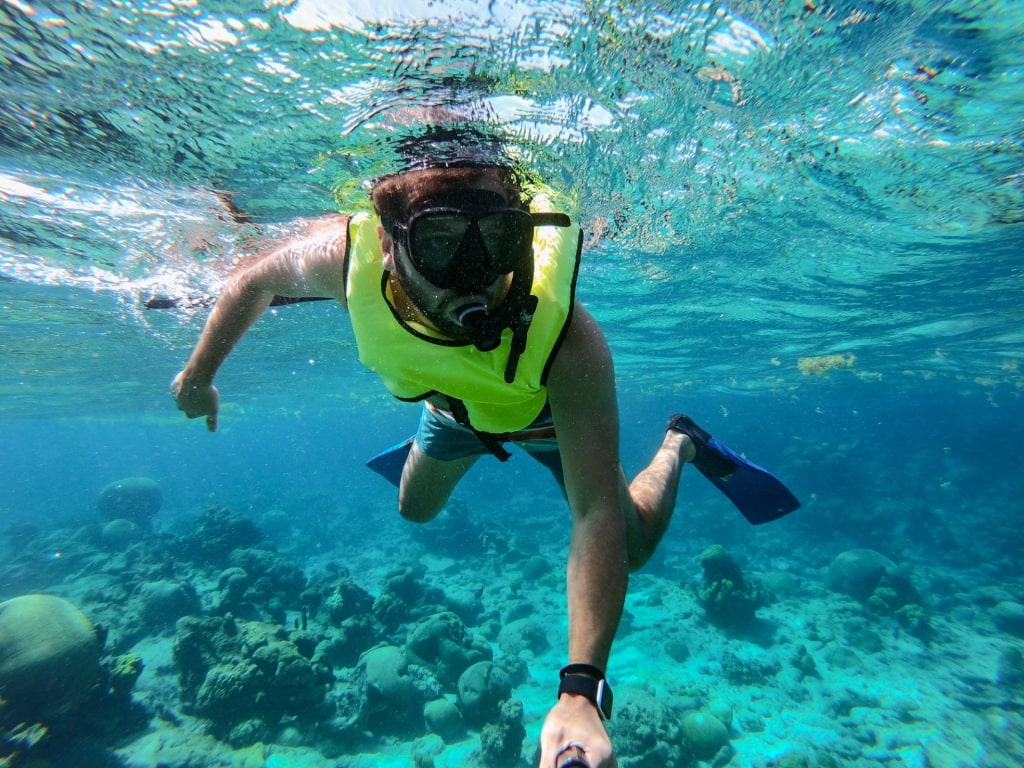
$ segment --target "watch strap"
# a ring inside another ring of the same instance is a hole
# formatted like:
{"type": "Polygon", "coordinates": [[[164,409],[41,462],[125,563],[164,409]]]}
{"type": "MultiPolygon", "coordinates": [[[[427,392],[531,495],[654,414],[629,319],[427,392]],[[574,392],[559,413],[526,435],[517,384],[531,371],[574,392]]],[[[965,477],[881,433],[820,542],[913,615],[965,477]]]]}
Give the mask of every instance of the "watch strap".
{"type": "MultiPolygon", "coordinates": [[[[563,693],[567,693],[584,696],[596,707],[602,719],[607,720],[611,718],[612,712],[613,696],[611,688],[603,676],[596,677],[585,672],[566,672],[563,668],[558,692],[559,698],[563,693]]],[[[591,669],[601,673],[596,668],[590,667],[591,669]]]]}

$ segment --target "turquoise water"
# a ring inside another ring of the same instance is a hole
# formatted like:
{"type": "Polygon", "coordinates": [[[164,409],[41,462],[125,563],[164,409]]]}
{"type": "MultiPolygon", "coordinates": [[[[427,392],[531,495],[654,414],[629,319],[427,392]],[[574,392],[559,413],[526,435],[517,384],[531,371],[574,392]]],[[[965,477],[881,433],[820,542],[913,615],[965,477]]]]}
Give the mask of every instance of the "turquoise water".
{"type": "MultiPolygon", "coordinates": [[[[503,467],[483,460],[455,496],[475,536],[458,559],[397,519],[391,489],[361,466],[364,459],[412,431],[418,411],[394,402],[359,364],[347,319],[339,307],[317,304],[278,308],[256,325],[221,372],[222,428],[215,436],[176,412],[168,390],[205,321],[205,308],[143,309],[154,295],[187,301],[216,294],[231,263],[261,244],[296,230],[296,218],[366,207],[363,181],[391,169],[407,109],[443,105],[495,125],[588,234],[578,295],[602,325],[615,354],[626,472],[638,471],[656,448],[666,415],[684,409],[722,439],[782,476],[805,504],[797,514],[766,528],[751,529],[699,475],[685,476],[675,521],[655,562],[636,579],[609,673],[623,708],[644,689],[680,712],[697,700],[726,699],[735,709],[732,765],[767,766],[791,751],[833,755],[845,765],[1018,765],[1022,760],[1021,690],[1001,686],[996,658],[1024,641],[993,618],[997,603],[1022,603],[1024,344],[1024,10],[1016,2],[654,3],[6,3],[0,6],[0,351],[0,519],[9,529],[0,599],[40,590],[65,595],[101,619],[110,611],[94,560],[97,493],[109,482],[136,475],[158,480],[165,500],[155,528],[169,536],[188,532],[201,511],[217,504],[251,517],[280,552],[312,576],[330,560],[347,565],[363,588],[377,595],[394,563],[418,561],[441,591],[483,580],[486,609],[503,615],[509,598],[497,585],[522,582],[521,559],[540,553],[554,570],[529,593],[552,644],[528,653],[530,675],[514,692],[525,704],[530,755],[565,646],[560,571],[570,520],[555,486],[522,456],[503,467]],[[767,643],[711,627],[693,601],[704,547],[722,543],[751,574],[790,573],[801,584],[759,613],[788,638],[767,643]],[[870,548],[909,568],[935,631],[927,644],[895,619],[827,591],[824,574],[839,552],[870,548]],[[822,678],[745,684],[722,679],[724,655],[789,658],[795,641],[817,658],[822,678]],[[873,623],[885,642],[853,668],[825,662],[842,637],[829,615],[873,623]],[[852,689],[877,702],[837,712],[827,702],[852,689]],[[34,561],[56,540],[83,557],[34,561]],[[920,718],[886,698],[896,689],[920,701],[920,718]],[[33,545],[10,533],[23,520],[43,529],[33,545]],[[661,651],[675,637],[690,646],[685,663],[661,651]],[[508,545],[498,559],[488,545],[496,537],[508,545]],[[231,216],[223,192],[245,216],[231,216]]],[[[371,738],[322,759],[313,726],[303,738],[265,733],[268,763],[409,764],[418,736],[371,738]]],[[[174,673],[159,674],[175,629],[167,625],[115,650],[140,652],[147,666],[136,696],[175,707],[174,673]]],[[[479,741],[473,732],[435,757],[438,765],[466,764],[479,741]]],[[[176,573],[206,597],[211,574],[194,564],[176,573]]],[[[116,759],[146,766],[146,746],[129,738],[116,759]]],[[[638,753],[619,752],[623,765],[655,765],[638,753]]],[[[223,759],[223,740],[196,748],[223,759]]]]}

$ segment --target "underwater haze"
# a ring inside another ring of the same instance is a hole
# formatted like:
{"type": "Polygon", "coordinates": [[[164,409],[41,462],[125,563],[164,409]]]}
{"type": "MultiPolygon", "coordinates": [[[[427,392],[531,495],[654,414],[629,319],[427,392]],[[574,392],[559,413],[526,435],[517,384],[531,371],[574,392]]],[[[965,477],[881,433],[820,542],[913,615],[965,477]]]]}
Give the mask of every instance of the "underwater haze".
{"type": "Polygon", "coordinates": [[[564,571],[572,520],[558,486],[526,455],[479,461],[437,521],[418,527],[399,518],[394,489],[363,462],[416,430],[419,407],[395,401],[359,361],[347,314],[331,301],[274,307],[251,330],[220,371],[221,427],[213,435],[177,411],[170,391],[233,264],[323,213],[368,210],[367,182],[397,169],[397,146],[427,107],[486,126],[585,231],[577,296],[601,324],[615,356],[625,472],[632,477],[658,448],[667,416],[680,411],[787,483],[803,506],[783,520],[753,528],[697,471],[685,470],[673,521],[656,557],[634,577],[608,671],[618,710],[608,724],[621,766],[1008,768],[1024,763],[1024,189],[1024,5],[1006,0],[780,0],[776,2],[438,1],[27,2],[0,2],[0,532],[0,765],[191,766],[530,766],[567,648],[564,571]],[[96,625],[45,674],[31,667],[33,704],[18,715],[17,665],[54,630],[37,595],[59,596],[66,621],[96,625]],[[481,701],[465,696],[481,669],[489,670],[481,701]],[[733,568],[728,585],[715,580],[713,562],[733,568]]]}

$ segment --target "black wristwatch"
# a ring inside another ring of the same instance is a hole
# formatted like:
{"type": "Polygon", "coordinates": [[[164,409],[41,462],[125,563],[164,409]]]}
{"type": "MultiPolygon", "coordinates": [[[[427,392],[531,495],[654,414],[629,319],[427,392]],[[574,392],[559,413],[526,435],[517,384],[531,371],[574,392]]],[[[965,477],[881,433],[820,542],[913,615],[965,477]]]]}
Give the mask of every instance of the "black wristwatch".
{"type": "Polygon", "coordinates": [[[613,698],[613,693],[601,670],[593,666],[585,664],[570,664],[560,670],[560,683],[558,691],[559,698],[563,693],[570,693],[584,696],[595,706],[603,720],[609,720],[612,714],[613,698]]]}

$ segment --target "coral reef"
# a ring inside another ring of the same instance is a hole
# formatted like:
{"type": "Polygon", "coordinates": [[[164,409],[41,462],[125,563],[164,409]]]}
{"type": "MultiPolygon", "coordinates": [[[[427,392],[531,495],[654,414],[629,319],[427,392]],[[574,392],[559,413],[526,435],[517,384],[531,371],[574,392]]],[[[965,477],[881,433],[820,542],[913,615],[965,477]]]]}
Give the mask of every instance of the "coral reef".
{"type": "Polygon", "coordinates": [[[373,649],[364,654],[359,665],[362,675],[362,688],[366,703],[365,710],[365,724],[373,733],[412,736],[422,735],[424,728],[423,712],[426,703],[439,697],[441,692],[441,686],[426,669],[417,665],[411,665],[403,649],[392,645],[384,645],[373,649]]]}
{"type": "Polygon", "coordinates": [[[799,681],[807,677],[821,679],[821,674],[814,659],[804,644],[800,644],[790,659],[791,666],[796,670],[799,681]]]}
{"type": "Polygon", "coordinates": [[[444,596],[442,592],[430,586],[425,578],[425,569],[419,564],[398,565],[388,573],[382,590],[376,598],[372,607],[372,613],[387,630],[394,630],[407,621],[416,619],[434,612],[438,606],[444,604],[444,596]]]}
{"type": "Polygon", "coordinates": [[[192,583],[160,579],[156,581],[146,581],[139,585],[131,599],[131,610],[135,611],[141,623],[147,628],[159,630],[172,625],[181,617],[200,612],[200,601],[192,583]]]}
{"type": "Polygon", "coordinates": [[[781,664],[777,660],[770,658],[745,659],[729,651],[724,651],[721,662],[723,677],[734,685],[763,685],[769,682],[778,675],[782,668],[781,664]]]}
{"type": "Polygon", "coordinates": [[[201,513],[192,532],[178,539],[174,547],[175,553],[180,557],[189,561],[206,564],[226,566],[231,553],[238,549],[253,547],[263,541],[263,535],[250,519],[224,507],[216,506],[207,509],[201,513]]]}
{"type": "MultiPolygon", "coordinates": [[[[922,597],[912,582],[908,569],[897,565],[880,553],[867,549],[855,549],[842,552],[830,564],[826,579],[826,587],[832,591],[848,595],[860,602],[873,613],[894,617],[905,632],[927,644],[934,638],[934,629],[929,612],[924,607],[922,597]]],[[[865,626],[849,639],[855,646],[868,652],[881,650],[881,642],[870,627],[865,626]]]]}
{"type": "Polygon", "coordinates": [[[425,704],[423,713],[425,724],[428,731],[440,736],[446,743],[456,741],[464,734],[465,726],[461,713],[455,703],[445,698],[439,698],[425,704]]]}
{"type": "Polygon", "coordinates": [[[452,499],[435,519],[428,525],[414,527],[412,533],[428,550],[436,554],[460,558],[472,555],[500,555],[510,551],[512,545],[508,538],[508,531],[498,528],[486,528],[479,519],[472,515],[467,504],[459,499],[452,499]]]}
{"type": "Polygon", "coordinates": [[[536,656],[546,651],[550,646],[547,629],[532,618],[520,618],[507,623],[500,630],[497,642],[501,650],[505,655],[514,657],[525,653],[536,656]]]}

